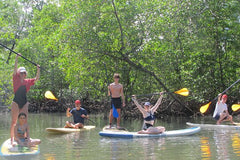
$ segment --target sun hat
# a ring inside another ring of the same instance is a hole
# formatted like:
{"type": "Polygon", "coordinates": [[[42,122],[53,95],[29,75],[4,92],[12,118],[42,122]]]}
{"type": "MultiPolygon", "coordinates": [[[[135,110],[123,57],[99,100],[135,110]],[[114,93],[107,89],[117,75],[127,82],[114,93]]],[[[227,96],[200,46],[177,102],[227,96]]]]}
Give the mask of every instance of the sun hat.
{"type": "Polygon", "coordinates": [[[18,71],[19,69],[19,73],[27,72],[25,68],[26,67],[19,67],[18,71]]]}
{"type": "Polygon", "coordinates": [[[150,102],[145,102],[144,105],[146,106],[150,106],[151,105],[150,102]]]}

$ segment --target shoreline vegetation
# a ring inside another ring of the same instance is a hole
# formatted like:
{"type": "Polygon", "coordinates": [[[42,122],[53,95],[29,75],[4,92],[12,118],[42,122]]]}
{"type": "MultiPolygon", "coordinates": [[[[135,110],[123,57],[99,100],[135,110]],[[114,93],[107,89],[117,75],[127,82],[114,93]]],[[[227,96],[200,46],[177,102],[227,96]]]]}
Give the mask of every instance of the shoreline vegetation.
{"type": "MultiPolygon", "coordinates": [[[[3,45],[27,58],[28,60],[19,57],[17,65],[26,67],[27,77],[34,77],[36,73],[36,67],[28,61],[41,65],[40,79],[31,89],[28,93],[28,99],[31,104],[29,108],[29,112],[65,112],[65,107],[72,104],[77,99],[81,100],[90,113],[104,112],[108,114],[110,101],[107,96],[107,87],[113,80],[113,73],[119,73],[121,78],[119,82],[123,85],[127,106],[122,112],[124,118],[141,116],[132,104],[130,95],[136,94],[138,95],[165,91],[170,93],[165,98],[157,113],[157,117],[168,115],[178,115],[185,116],[200,115],[199,110],[200,106],[210,101],[234,82],[239,79],[240,71],[240,26],[240,2],[235,0],[203,1],[180,1],[172,0],[164,1],[154,0],[150,1],[136,0],[132,1],[120,0],[104,1],[100,0],[90,1],[63,0],[55,1],[40,0],[36,1],[31,0],[27,1],[12,0],[10,1],[0,1],[1,16],[0,21],[0,73],[0,106],[9,106],[13,99],[12,75],[16,55],[8,50],[3,45]],[[58,103],[43,99],[44,92],[49,90],[60,99],[58,103]],[[189,97],[182,97],[172,93],[182,88],[187,88],[191,91],[189,97]]],[[[240,103],[240,82],[227,91],[229,99],[227,103],[229,106],[240,103]]],[[[150,101],[153,105],[158,96],[154,96],[152,100],[149,96],[139,101],[150,101]]],[[[205,114],[212,114],[215,107],[214,101],[205,114]]],[[[236,114],[240,112],[234,112],[230,110],[230,114],[236,114]]]]}

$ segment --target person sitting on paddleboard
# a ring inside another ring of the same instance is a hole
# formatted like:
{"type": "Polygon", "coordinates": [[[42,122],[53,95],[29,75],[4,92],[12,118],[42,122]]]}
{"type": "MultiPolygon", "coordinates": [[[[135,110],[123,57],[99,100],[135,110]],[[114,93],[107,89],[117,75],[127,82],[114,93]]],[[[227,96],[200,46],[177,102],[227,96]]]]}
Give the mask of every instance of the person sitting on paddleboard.
{"type": "Polygon", "coordinates": [[[224,95],[220,94],[218,96],[218,100],[216,104],[215,110],[213,116],[214,119],[217,120],[217,123],[215,123],[219,125],[222,121],[230,121],[231,123],[235,123],[232,121],[232,117],[233,116],[229,115],[227,106],[226,102],[227,100],[227,96],[225,93],[224,95]]]}
{"type": "Polygon", "coordinates": [[[136,96],[134,95],[133,94],[132,99],[135,104],[140,111],[143,115],[144,120],[144,124],[142,130],[137,133],[142,134],[156,134],[161,133],[165,131],[165,128],[161,126],[155,127],[153,127],[153,126],[155,119],[154,113],[160,105],[162,100],[163,95],[163,91],[162,93],[161,91],[160,96],[156,104],[152,107],[151,106],[150,102],[145,102],[144,107],[144,108],[140,105],[136,99],[136,96]]]}
{"type": "MultiPolygon", "coordinates": [[[[16,56],[15,65],[13,76],[13,85],[14,93],[15,93],[13,101],[11,105],[11,109],[12,121],[10,129],[11,143],[12,145],[14,140],[14,126],[16,125],[19,113],[23,112],[24,113],[28,116],[28,107],[29,103],[27,101],[27,97],[26,95],[28,91],[29,91],[31,86],[35,84],[35,82],[39,80],[40,76],[40,67],[41,66],[37,65],[37,73],[35,78],[30,79],[26,79],[27,73],[26,69],[23,67],[21,67],[17,68],[18,61],[18,57],[22,55],[20,54],[19,54],[16,56]]],[[[26,122],[27,124],[27,119],[26,122]]]]}
{"type": "Polygon", "coordinates": [[[31,139],[29,133],[29,127],[27,123],[26,124],[27,115],[24,113],[20,113],[18,116],[18,122],[15,127],[14,130],[14,137],[16,142],[21,146],[25,146],[32,147],[36,145],[38,145],[42,142],[41,141],[40,139],[31,139]]]}
{"type": "Polygon", "coordinates": [[[70,108],[67,109],[66,114],[67,117],[73,116],[74,122],[74,123],[67,121],[66,122],[65,128],[73,128],[77,129],[85,127],[84,126],[84,120],[85,118],[89,118],[89,117],[86,110],[85,109],[81,107],[81,102],[78,100],[76,100],[75,103],[75,109],[74,107],[71,111],[70,108]]]}

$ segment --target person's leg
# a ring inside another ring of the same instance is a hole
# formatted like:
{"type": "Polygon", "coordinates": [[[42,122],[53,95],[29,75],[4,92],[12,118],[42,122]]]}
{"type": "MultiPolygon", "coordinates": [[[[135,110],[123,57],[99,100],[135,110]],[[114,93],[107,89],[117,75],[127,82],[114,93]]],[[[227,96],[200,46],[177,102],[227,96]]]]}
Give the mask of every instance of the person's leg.
{"type": "Polygon", "coordinates": [[[77,123],[76,125],[75,123],[75,127],[76,129],[83,128],[85,126],[81,123],[77,123]]]}
{"type": "Polygon", "coordinates": [[[40,144],[41,142],[41,140],[39,139],[34,139],[30,138],[30,143],[29,141],[28,146],[33,147],[40,144]]]}
{"type": "Polygon", "coordinates": [[[227,115],[225,114],[227,113],[221,113],[220,116],[219,120],[217,121],[217,125],[219,125],[227,115]]]}
{"type": "Polygon", "coordinates": [[[19,110],[19,113],[25,113],[27,117],[26,118],[25,124],[26,122],[27,124],[28,118],[28,110],[29,102],[27,102],[23,107],[23,108],[19,110]]]}
{"type": "Polygon", "coordinates": [[[11,107],[11,114],[12,120],[10,129],[11,143],[13,146],[14,136],[14,128],[17,122],[17,120],[19,112],[18,104],[14,102],[12,102],[11,107]]]}
{"type": "Polygon", "coordinates": [[[121,113],[121,109],[119,107],[117,110],[119,117],[118,115],[117,122],[117,127],[120,127],[121,113]]]}
{"type": "Polygon", "coordinates": [[[112,109],[111,108],[109,115],[109,128],[111,128],[113,117],[112,113],[112,109]]]}
{"type": "Polygon", "coordinates": [[[64,128],[74,128],[76,126],[74,124],[68,121],[66,121],[66,124],[64,128]]]}

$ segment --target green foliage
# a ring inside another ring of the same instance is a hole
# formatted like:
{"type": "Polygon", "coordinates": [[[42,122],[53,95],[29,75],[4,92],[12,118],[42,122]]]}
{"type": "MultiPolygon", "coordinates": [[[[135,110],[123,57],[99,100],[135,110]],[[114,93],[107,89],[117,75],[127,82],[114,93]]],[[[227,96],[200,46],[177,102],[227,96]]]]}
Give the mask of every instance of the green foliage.
{"type": "MultiPolygon", "coordinates": [[[[193,0],[179,1],[174,0],[162,1],[146,1],[136,0],[130,1],[124,0],[115,1],[106,0],[102,1],[94,0],[86,1],[67,0],[55,1],[33,3],[33,1],[24,1],[20,4],[16,1],[0,2],[1,16],[13,15],[9,18],[0,18],[0,41],[10,46],[14,40],[17,46],[16,50],[20,52],[25,56],[44,67],[48,72],[41,71],[41,79],[31,91],[31,98],[41,98],[46,90],[51,90],[59,97],[75,97],[101,99],[106,97],[107,84],[111,82],[113,73],[117,72],[121,74],[121,82],[124,86],[126,95],[150,93],[163,90],[159,80],[172,91],[185,87],[191,89],[191,95],[189,99],[202,102],[218,94],[239,78],[240,68],[239,48],[240,36],[240,30],[239,26],[240,20],[239,1],[234,0],[204,1],[193,0]],[[19,37],[14,36],[22,25],[24,29],[19,37]],[[26,12],[20,8],[27,5],[32,11],[26,12]],[[18,22],[25,16],[25,25],[18,22]],[[105,63],[109,75],[106,75],[105,63]],[[14,7],[17,12],[10,12],[14,7]]],[[[1,87],[6,84],[10,87],[9,81],[12,70],[10,66],[5,66],[8,77],[0,76],[1,87]]],[[[25,61],[20,61],[21,65],[28,66],[29,76],[33,77],[37,69],[25,61]]],[[[239,95],[239,85],[232,89],[231,94],[236,97],[239,95]]],[[[1,49],[1,58],[5,60],[8,52],[1,49]]]]}

